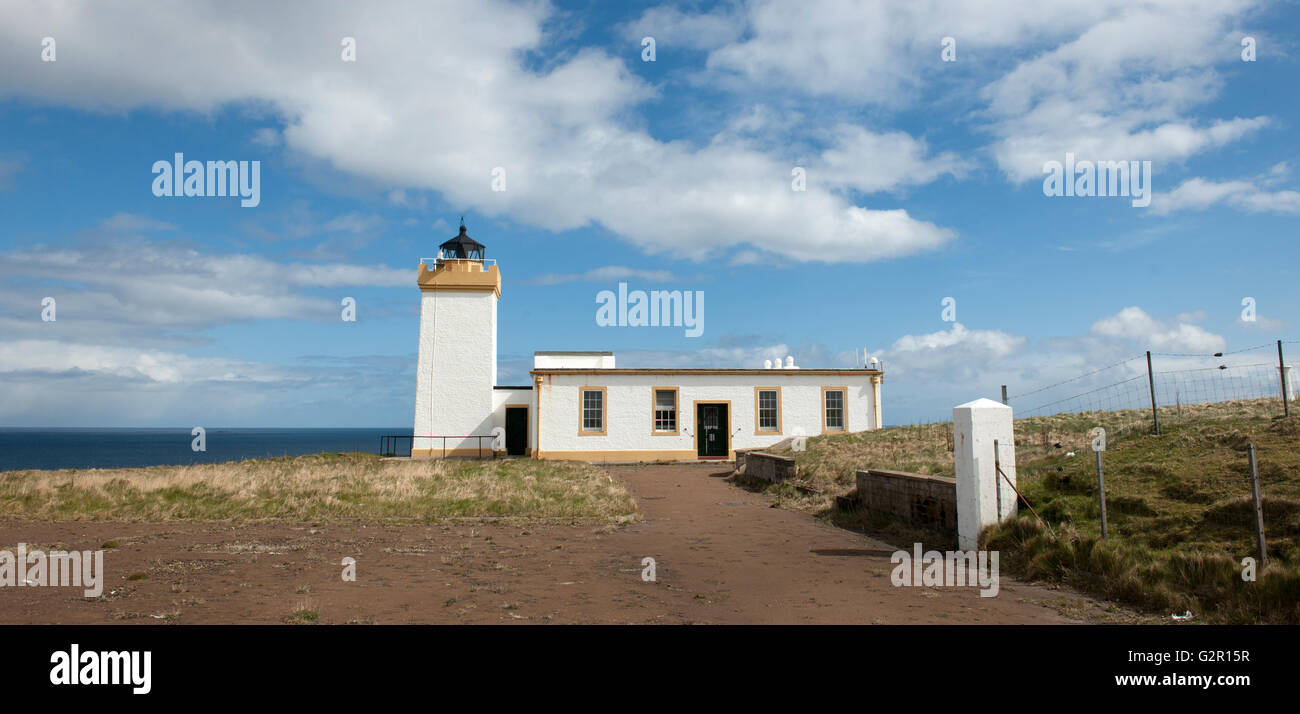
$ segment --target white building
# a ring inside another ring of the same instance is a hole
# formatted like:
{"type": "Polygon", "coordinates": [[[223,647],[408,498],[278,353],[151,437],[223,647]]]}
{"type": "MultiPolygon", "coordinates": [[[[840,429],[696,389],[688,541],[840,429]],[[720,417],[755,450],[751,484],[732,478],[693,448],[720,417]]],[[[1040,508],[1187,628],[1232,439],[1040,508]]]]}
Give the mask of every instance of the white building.
{"type": "Polygon", "coordinates": [[[538,458],[616,461],[734,459],[735,450],[768,446],[791,436],[860,431],[882,427],[881,394],[883,371],[877,369],[807,369],[795,367],[789,357],[784,365],[747,369],[618,369],[612,352],[536,352],[528,386],[504,386],[496,384],[496,318],[501,282],[499,269],[461,225],[460,235],[444,243],[436,260],[420,263],[417,282],[421,290],[421,321],[412,456],[418,458],[490,455],[495,428],[504,430],[504,453],[538,458]]]}

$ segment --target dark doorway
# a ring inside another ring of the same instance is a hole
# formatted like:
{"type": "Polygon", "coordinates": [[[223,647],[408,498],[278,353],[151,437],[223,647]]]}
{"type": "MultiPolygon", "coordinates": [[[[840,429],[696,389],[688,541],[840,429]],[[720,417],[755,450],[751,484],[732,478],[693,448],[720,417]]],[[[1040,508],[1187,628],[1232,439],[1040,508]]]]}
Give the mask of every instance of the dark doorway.
{"type": "Polygon", "coordinates": [[[697,453],[700,458],[727,458],[729,450],[729,433],[728,404],[722,403],[702,403],[696,405],[697,413],[697,453]]]}
{"type": "Polygon", "coordinates": [[[524,406],[515,407],[507,406],[506,411],[506,449],[507,455],[514,455],[521,456],[527,454],[528,436],[528,407],[524,406]]]}

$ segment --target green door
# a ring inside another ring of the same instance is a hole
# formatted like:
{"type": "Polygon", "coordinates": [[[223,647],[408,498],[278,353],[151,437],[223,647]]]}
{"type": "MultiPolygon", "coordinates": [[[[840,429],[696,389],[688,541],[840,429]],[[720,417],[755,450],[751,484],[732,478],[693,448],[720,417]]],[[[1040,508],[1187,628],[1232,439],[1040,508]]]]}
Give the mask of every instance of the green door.
{"type": "Polygon", "coordinates": [[[729,450],[729,425],[727,404],[699,404],[697,408],[697,453],[700,458],[726,458],[729,450]]]}
{"type": "Polygon", "coordinates": [[[525,455],[528,441],[528,409],[520,407],[506,408],[506,447],[508,455],[525,455]]]}

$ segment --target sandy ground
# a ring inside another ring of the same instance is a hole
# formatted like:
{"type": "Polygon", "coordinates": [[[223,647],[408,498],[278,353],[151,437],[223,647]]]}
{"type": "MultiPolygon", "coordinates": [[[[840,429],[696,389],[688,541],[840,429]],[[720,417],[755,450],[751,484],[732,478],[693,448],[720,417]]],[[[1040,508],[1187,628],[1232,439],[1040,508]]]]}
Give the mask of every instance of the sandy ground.
{"type": "Polygon", "coordinates": [[[770,498],[735,487],[720,477],[721,464],[664,466],[610,466],[606,470],[632,490],[645,519],[622,527],[527,522],[483,521],[412,525],[269,523],[238,525],[214,523],[31,523],[0,521],[0,548],[95,549],[114,539],[119,547],[106,550],[104,593],[99,599],[85,599],[80,588],[0,587],[0,623],[282,623],[301,610],[315,611],[320,623],[685,623],[754,624],[926,623],[1024,624],[1126,619],[1107,606],[1069,592],[1018,583],[1003,575],[997,598],[980,598],[975,588],[893,587],[889,579],[891,546],[790,511],[770,507],[770,498]],[[355,583],[341,580],[345,555],[357,559],[355,583]],[[642,558],[655,558],[656,582],[642,581],[642,558]]]}

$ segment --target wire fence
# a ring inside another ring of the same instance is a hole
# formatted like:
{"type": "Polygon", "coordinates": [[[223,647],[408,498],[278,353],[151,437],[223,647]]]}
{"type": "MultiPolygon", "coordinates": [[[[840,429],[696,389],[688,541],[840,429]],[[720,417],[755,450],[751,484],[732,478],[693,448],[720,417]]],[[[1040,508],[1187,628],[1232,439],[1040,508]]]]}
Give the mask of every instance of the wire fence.
{"type": "Polygon", "coordinates": [[[1164,353],[1149,352],[1124,359],[1065,380],[1009,396],[1003,386],[1004,402],[1016,408],[1016,417],[1048,416],[1062,413],[1113,412],[1128,410],[1148,410],[1153,433],[1158,433],[1161,420],[1168,423],[1195,413],[1194,406],[1233,401],[1273,400],[1278,415],[1288,414],[1296,393],[1290,384],[1290,367],[1284,363],[1284,345],[1300,343],[1280,340],[1235,351],[1210,354],[1164,353]]]}
{"type": "MultiPolygon", "coordinates": [[[[1024,419],[1021,445],[1060,464],[1048,478],[1063,492],[1097,492],[1097,482],[1067,462],[1095,457],[1078,433],[1102,425],[1109,435],[1129,434],[1141,437],[1215,413],[1246,417],[1280,417],[1289,414],[1297,399],[1284,353],[1299,341],[1282,340],[1228,352],[1205,354],[1146,352],[1084,372],[1075,377],[1009,395],[1003,387],[1004,402],[1014,407],[1017,419],[1024,419]],[[1079,419],[1031,419],[1078,414],[1079,419]]],[[[1300,559],[1300,542],[1287,525],[1300,505],[1300,480],[1295,479],[1295,445],[1300,429],[1288,420],[1267,419],[1266,426],[1239,429],[1232,423],[1199,421],[1195,434],[1184,435],[1164,452],[1169,458],[1122,465],[1106,479],[1117,478],[1118,493],[1107,498],[1109,511],[1130,528],[1145,528],[1145,517],[1183,517],[1183,539],[1232,543],[1234,552],[1264,555],[1266,522],[1282,530],[1271,532],[1267,549],[1287,560],[1300,559]],[[1195,442],[1207,440],[1226,449],[1197,451],[1195,442]],[[1256,437],[1263,437],[1267,445],[1257,449],[1256,437]],[[1179,455],[1195,452],[1201,455],[1190,460],[1179,455]]]]}

